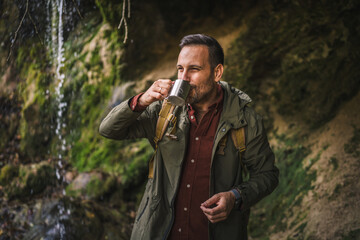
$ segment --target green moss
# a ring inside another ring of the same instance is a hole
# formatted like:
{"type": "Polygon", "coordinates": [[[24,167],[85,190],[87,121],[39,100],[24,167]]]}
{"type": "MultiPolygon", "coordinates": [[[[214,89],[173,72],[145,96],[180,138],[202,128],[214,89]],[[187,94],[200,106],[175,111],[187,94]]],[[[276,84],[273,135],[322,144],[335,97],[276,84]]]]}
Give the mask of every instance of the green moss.
{"type": "Polygon", "coordinates": [[[104,21],[108,22],[113,26],[117,26],[120,22],[122,10],[122,4],[115,2],[111,0],[96,0],[96,4],[100,11],[104,21]]]}
{"type": "Polygon", "coordinates": [[[11,182],[13,178],[17,177],[19,172],[19,167],[12,165],[8,164],[1,168],[0,177],[0,185],[5,186],[11,182]]]}
{"type": "Polygon", "coordinates": [[[9,199],[13,199],[17,198],[21,199],[25,199],[33,195],[39,194],[44,191],[47,186],[54,186],[56,182],[54,169],[48,165],[44,164],[39,165],[34,167],[25,166],[21,166],[19,170],[19,174],[17,178],[14,178],[10,184],[5,187],[4,191],[9,199]]]}
{"type": "Polygon", "coordinates": [[[295,229],[295,233],[290,236],[287,237],[287,240],[303,240],[305,239],[304,234],[304,230],[307,224],[307,222],[303,223],[298,227],[295,229]]]}
{"type": "MultiPolygon", "coordinates": [[[[294,206],[299,206],[304,196],[313,188],[311,184],[316,177],[316,172],[309,170],[311,165],[316,161],[317,157],[308,163],[306,169],[303,165],[303,161],[310,152],[308,149],[298,144],[296,137],[292,138],[287,138],[283,135],[275,135],[281,146],[274,150],[276,158],[276,166],[279,168],[280,172],[279,184],[275,191],[256,205],[253,209],[249,224],[249,231],[251,236],[262,239],[271,231],[274,232],[278,232],[286,230],[289,227],[284,219],[290,217],[294,214],[292,210],[294,206]]],[[[299,223],[301,219],[297,218],[290,224],[295,225],[299,223]]]]}
{"type": "Polygon", "coordinates": [[[337,195],[341,192],[339,191],[344,187],[340,184],[337,184],[334,190],[333,194],[337,195]]]}
{"type": "Polygon", "coordinates": [[[355,126],[353,126],[354,129],[352,138],[349,141],[349,142],[344,145],[344,150],[347,154],[351,154],[352,156],[356,158],[360,158],[360,148],[359,150],[360,142],[360,128],[358,128],[355,126]]]}
{"type": "Polygon", "coordinates": [[[52,74],[47,70],[49,67],[49,57],[45,47],[38,43],[32,43],[30,39],[29,41],[18,49],[18,54],[16,60],[20,78],[25,79],[18,87],[23,103],[22,116],[20,124],[21,146],[21,150],[26,157],[34,158],[45,157],[48,153],[54,133],[54,129],[52,129],[57,109],[54,99],[50,94],[51,90],[52,74]]]}
{"type": "MultiPolygon", "coordinates": [[[[18,129],[20,121],[20,114],[21,110],[20,103],[15,94],[15,97],[10,94],[4,94],[0,97],[0,116],[1,114],[0,121],[0,140],[1,138],[0,145],[0,153],[6,153],[8,148],[14,145],[14,142],[16,142],[18,137],[18,129]]],[[[6,164],[6,161],[0,161],[0,168],[6,164]]]]}
{"type": "Polygon", "coordinates": [[[145,141],[123,141],[119,142],[105,139],[98,134],[98,129],[101,121],[108,108],[108,99],[110,99],[113,87],[119,85],[121,81],[120,77],[121,63],[120,59],[123,46],[117,32],[110,30],[105,27],[101,28],[97,28],[90,36],[85,31],[83,35],[77,36],[77,39],[88,39],[85,41],[80,41],[77,45],[77,50],[81,52],[80,56],[72,53],[73,49],[69,48],[67,55],[68,59],[65,67],[71,69],[68,77],[72,79],[66,85],[64,91],[65,101],[68,102],[67,121],[67,128],[72,130],[67,135],[67,142],[72,145],[69,154],[69,158],[73,166],[80,171],[90,171],[94,169],[102,169],[103,171],[118,175],[123,173],[123,182],[133,182],[138,183],[138,175],[143,173],[151,152],[151,147],[147,142],[145,147],[148,150],[144,151],[144,146],[140,146],[145,141]],[[110,66],[110,73],[103,74],[103,63],[105,55],[100,58],[100,49],[113,53],[106,55],[106,61],[110,66]],[[96,46],[95,51],[89,52],[84,51],[95,38],[104,45],[96,46]],[[136,147],[139,151],[135,151],[122,150],[129,144],[136,147]],[[87,78],[89,72],[97,78],[91,79],[87,78]],[[88,59],[86,64],[81,63],[88,59]]]}
{"type": "Polygon", "coordinates": [[[329,162],[333,167],[333,169],[334,171],[338,169],[338,161],[336,157],[334,156],[332,156],[329,161],[329,162]]]}
{"type": "Polygon", "coordinates": [[[73,182],[66,187],[66,191],[67,195],[72,197],[79,198],[87,199],[100,200],[107,198],[114,194],[115,192],[121,195],[121,186],[117,185],[117,178],[113,175],[102,174],[98,172],[90,172],[90,180],[82,180],[88,182],[81,183],[80,185],[84,184],[80,189],[78,183],[73,182]]]}
{"type": "Polygon", "coordinates": [[[112,176],[109,177],[107,177],[105,181],[95,177],[89,183],[86,188],[86,194],[91,197],[90,198],[94,199],[98,199],[102,198],[107,194],[111,193],[115,188],[116,184],[116,178],[112,176]]]}
{"type": "Polygon", "coordinates": [[[342,239],[345,240],[350,240],[359,239],[360,237],[360,228],[358,229],[356,229],[351,231],[346,235],[344,235],[342,239]]]}

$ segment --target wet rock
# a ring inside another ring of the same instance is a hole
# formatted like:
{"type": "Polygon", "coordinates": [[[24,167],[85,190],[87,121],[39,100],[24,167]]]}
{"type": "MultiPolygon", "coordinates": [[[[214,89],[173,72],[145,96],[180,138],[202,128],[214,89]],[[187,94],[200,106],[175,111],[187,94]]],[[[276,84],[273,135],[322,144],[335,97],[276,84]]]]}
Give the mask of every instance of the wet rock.
{"type": "MultiPolygon", "coordinates": [[[[9,200],[18,199],[23,200],[29,197],[40,193],[45,190],[46,186],[53,186],[56,184],[55,171],[50,165],[45,162],[44,163],[28,165],[21,165],[18,170],[18,174],[16,175],[16,171],[12,169],[14,176],[9,180],[8,180],[6,185],[4,185],[4,191],[5,195],[9,200]]],[[[3,175],[8,177],[9,173],[5,174],[3,175]]],[[[5,178],[4,179],[10,179],[9,177],[5,178]]]]}
{"type": "Polygon", "coordinates": [[[88,201],[72,200],[66,197],[58,199],[52,199],[38,200],[31,205],[25,205],[15,206],[11,208],[5,207],[0,213],[0,219],[6,221],[0,221],[7,225],[0,225],[3,231],[0,235],[0,239],[22,239],[26,240],[55,239],[71,240],[84,239],[114,239],[116,240],[129,239],[132,225],[128,224],[134,220],[124,212],[117,209],[113,209],[93,201],[88,201]]]}
{"type": "Polygon", "coordinates": [[[65,177],[65,181],[68,183],[72,182],[76,176],[76,172],[74,172],[68,171],[70,172],[66,172],[65,177]]]}
{"type": "Polygon", "coordinates": [[[72,201],[67,198],[62,198],[58,200],[49,200],[38,203],[34,209],[34,219],[32,228],[24,234],[24,239],[30,239],[34,240],[41,239],[99,239],[102,234],[103,230],[101,219],[97,216],[95,211],[87,206],[80,203],[82,202],[72,201]]]}
{"type": "Polygon", "coordinates": [[[103,173],[97,172],[91,172],[87,173],[80,173],[75,179],[72,183],[67,186],[66,191],[67,195],[80,198],[89,200],[90,199],[102,199],[107,196],[112,194],[116,188],[116,177],[108,175],[103,173]]]}

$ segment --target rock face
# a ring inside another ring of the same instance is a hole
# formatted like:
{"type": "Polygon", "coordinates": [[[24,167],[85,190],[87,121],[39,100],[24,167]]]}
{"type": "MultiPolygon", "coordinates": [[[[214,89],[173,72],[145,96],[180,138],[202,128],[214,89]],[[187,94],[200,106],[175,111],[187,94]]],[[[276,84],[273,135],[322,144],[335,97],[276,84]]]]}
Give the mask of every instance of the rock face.
{"type": "Polygon", "coordinates": [[[55,171],[52,167],[45,163],[45,164],[20,165],[20,166],[9,165],[5,165],[1,170],[0,181],[0,185],[2,185],[5,196],[8,200],[18,199],[25,200],[30,198],[30,197],[43,192],[47,187],[51,187],[56,185],[55,171]]]}
{"type": "Polygon", "coordinates": [[[125,28],[118,29],[123,9],[122,1],[65,1],[63,8],[64,65],[59,69],[65,78],[62,88],[61,130],[57,132],[59,105],[57,92],[56,57],[51,32],[59,33],[57,18],[50,24],[49,18],[55,1],[5,1],[0,2],[0,145],[0,238],[29,239],[57,239],[65,235],[71,239],[128,239],[135,210],[147,177],[147,163],[153,150],[146,140],[116,142],[101,138],[97,131],[102,118],[121,99],[126,99],[145,89],[157,78],[176,78],[177,44],[183,35],[200,31],[218,38],[225,51],[225,70],[223,79],[249,94],[257,111],[264,115],[265,122],[281,173],[280,185],[274,193],[253,208],[249,226],[251,239],[359,239],[359,188],[357,179],[359,166],[359,107],[360,69],[358,65],[360,54],[359,42],[360,38],[360,3],[354,0],[342,1],[221,1],[144,1],[131,1],[130,12],[126,9],[128,32],[128,41],[123,44],[125,28]],[[59,181],[56,175],[60,157],[64,182],[59,181]]]}
{"type": "Polygon", "coordinates": [[[102,173],[98,172],[92,172],[88,173],[81,173],[67,186],[66,191],[68,196],[69,196],[91,200],[98,200],[103,199],[110,195],[114,194],[117,190],[121,194],[122,194],[118,187],[122,184],[117,184],[117,179],[113,176],[106,175],[102,173]]]}
{"type": "Polygon", "coordinates": [[[60,198],[55,200],[48,199],[44,200],[37,200],[29,204],[18,205],[15,209],[10,207],[2,208],[0,215],[2,221],[1,230],[1,237],[5,239],[30,239],[34,240],[47,239],[112,239],[116,240],[129,239],[130,226],[128,225],[129,217],[124,213],[117,210],[105,207],[93,202],[83,202],[66,198],[60,198]]]}

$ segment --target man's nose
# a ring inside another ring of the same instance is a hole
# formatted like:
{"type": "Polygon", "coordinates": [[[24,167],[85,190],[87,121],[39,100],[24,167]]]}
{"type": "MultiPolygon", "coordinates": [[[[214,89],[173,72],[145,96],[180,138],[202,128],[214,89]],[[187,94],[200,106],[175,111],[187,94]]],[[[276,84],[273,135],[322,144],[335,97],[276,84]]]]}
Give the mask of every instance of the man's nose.
{"type": "Polygon", "coordinates": [[[190,81],[190,78],[187,70],[185,69],[182,74],[181,79],[185,80],[186,81],[190,81]]]}

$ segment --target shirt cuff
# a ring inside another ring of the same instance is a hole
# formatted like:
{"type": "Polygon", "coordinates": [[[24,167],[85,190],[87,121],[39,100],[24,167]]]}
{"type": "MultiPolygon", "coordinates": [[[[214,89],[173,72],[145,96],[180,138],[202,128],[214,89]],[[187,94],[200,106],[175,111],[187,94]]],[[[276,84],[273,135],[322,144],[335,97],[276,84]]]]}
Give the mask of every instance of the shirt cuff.
{"type": "Polygon", "coordinates": [[[132,110],[132,111],[136,112],[140,112],[144,111],[147,107],[148,106],[144,106],[140,104],[138,100],[139,100],[139,98],[144,94],[142,93],[139,94],[135,96],[131,99],[130,98],[129,105],[132,110]]]}

